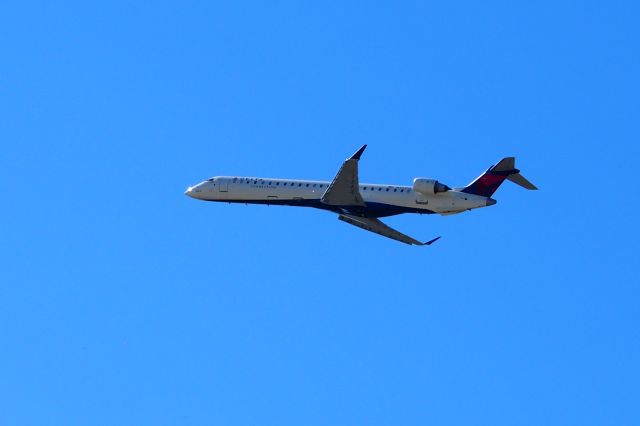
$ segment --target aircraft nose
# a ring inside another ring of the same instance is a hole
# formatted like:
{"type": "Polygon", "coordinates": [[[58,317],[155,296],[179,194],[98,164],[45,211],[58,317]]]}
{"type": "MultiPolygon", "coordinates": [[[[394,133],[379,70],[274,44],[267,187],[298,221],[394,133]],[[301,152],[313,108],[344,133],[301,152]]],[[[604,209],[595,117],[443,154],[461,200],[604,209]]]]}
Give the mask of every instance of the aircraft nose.
{"type": "Polygon", "coordinates": [[[486,206],[489,206],[494,205],[498,202],[495,199],[489,198],[486,201],[486,206]]]}
{"type": "Polygon", "coordinates": [[[184,194],[190,197],[193,197],[193,189],[192,187],[188,187],[184,194]]]}

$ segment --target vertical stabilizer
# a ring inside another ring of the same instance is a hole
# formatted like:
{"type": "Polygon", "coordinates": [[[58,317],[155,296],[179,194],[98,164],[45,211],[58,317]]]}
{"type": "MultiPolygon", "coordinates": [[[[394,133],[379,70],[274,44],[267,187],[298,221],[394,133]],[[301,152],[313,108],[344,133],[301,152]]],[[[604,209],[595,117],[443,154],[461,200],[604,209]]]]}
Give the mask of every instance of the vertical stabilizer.
{"type": "Polygon", "coordinates": [[[519,170],[515,166],[515,157],[505,157],[495,165],[491,167],[484,173],[463,189],[462,192],[489,197],[491,197],[503,182],[506,178],[524,188],[531,190],[537,190],[538,188],[521,175],[519,170]]]}

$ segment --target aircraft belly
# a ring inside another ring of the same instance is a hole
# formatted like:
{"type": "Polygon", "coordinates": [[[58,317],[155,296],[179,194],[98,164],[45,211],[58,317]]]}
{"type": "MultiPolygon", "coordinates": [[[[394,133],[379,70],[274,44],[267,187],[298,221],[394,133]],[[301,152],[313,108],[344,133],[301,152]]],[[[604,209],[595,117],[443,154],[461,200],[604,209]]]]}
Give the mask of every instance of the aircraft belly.
{"type": "Polygon", "coordinates": [[[403,196],[379,196],[367,197],[364,199],[366,206],[365,215],[372,217],[382,217],[395,215],[405,213],[422,213],[426,214],[433,213],[427,206],[418,205],[414,203],[412,197],[405,195],[403,196]]]}
{"type": "Polygon", "coordinates": [[[390,216],[405,213],[419,213],[428,214],[433,212],[428,205],[420,204],[416,204],[413,194],[392,194],[382,193],[380,194],[366,194],[364,200],[367,206],[367,215],[373,217],[379,217],[390,216]]]}

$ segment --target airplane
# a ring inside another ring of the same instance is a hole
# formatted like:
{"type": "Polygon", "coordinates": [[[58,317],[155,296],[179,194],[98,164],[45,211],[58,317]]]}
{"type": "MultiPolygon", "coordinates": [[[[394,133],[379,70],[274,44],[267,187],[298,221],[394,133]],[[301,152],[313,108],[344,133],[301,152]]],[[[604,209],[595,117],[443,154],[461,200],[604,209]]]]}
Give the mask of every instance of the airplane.
{"type": "Polygon", "coordinates": [[[412,186],[359,183],[358,163],[367,146],[366,144],[344,162],[332,181],[320,181],[230,176],[216,176],[188,188],[184,194],[198,200],[234,203],[280,205],[317,208],[337,213],[340,220],[368,231],[411,245],[426,246],[438,240],[439,236],[428,241],[421,242],[386,225],[378,218],[407,213],[450,215],[473,209],[496,205],[496,200],[490,197],[506,179],[528,190],[538,190],[536,186],[523,177],[515,166],[515,157],[505,157],[465,187],[453,189],[437,180],[428,178],[414,178],[412,186]]]}

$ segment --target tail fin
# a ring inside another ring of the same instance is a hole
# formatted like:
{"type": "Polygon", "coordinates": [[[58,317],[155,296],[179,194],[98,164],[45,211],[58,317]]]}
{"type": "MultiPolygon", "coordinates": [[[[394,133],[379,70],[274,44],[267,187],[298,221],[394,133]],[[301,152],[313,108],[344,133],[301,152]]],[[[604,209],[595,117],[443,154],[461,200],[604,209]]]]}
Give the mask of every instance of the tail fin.
{"type": "Polygon", "coordinates": [[[529,190],[539,189],[521,175],[519,170],[515,168],[515,157],[505,157],[495,165],[491,167],[483,174],[463,189],[462,192],[479,195],[487,197],[491,197],[501,184],[507,179],[529,190]]]}

